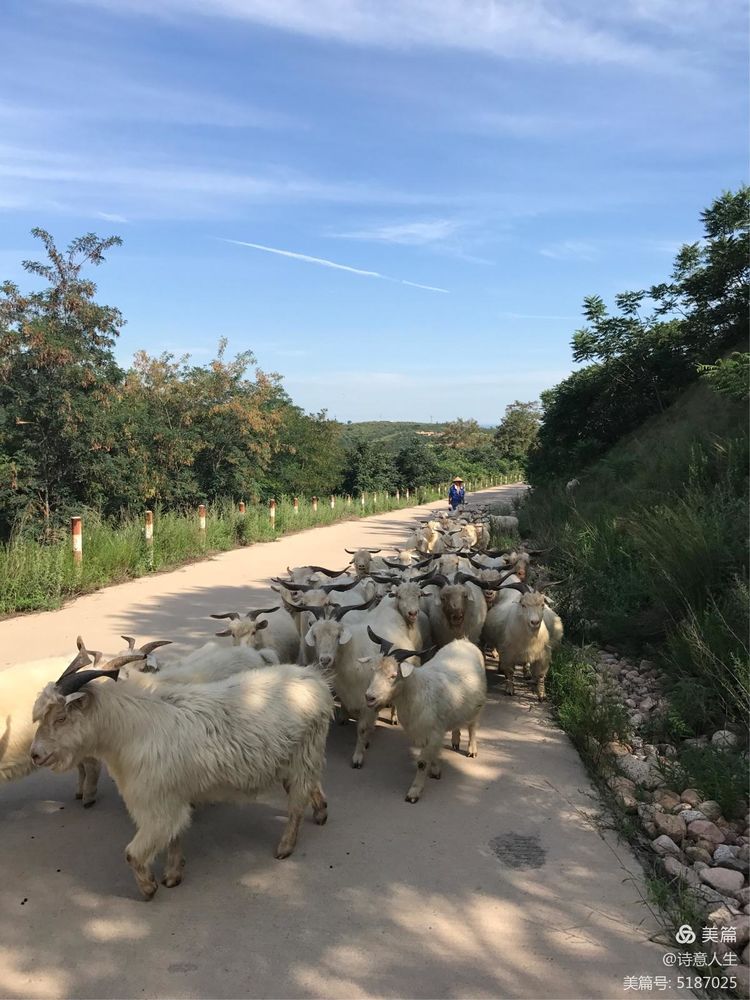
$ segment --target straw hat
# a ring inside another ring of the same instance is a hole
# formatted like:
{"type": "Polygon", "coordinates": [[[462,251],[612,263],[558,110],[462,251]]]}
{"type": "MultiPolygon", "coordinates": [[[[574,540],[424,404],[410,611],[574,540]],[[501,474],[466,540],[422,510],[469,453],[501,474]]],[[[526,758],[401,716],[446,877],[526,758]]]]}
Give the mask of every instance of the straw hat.
{"type": "Polygon", "coordinates": [[[451,481],[454,483],[463,483],[463,479],[462,478],[457,476],[451,481]]]}

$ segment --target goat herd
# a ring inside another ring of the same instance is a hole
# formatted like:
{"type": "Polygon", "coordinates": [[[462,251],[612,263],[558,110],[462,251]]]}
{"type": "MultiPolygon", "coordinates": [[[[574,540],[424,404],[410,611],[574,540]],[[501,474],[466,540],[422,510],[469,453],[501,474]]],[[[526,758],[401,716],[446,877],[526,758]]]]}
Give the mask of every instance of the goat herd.
{"type": "Polygon", "coordinates": [[[111,656],[88,650],[79,636],[77,655],[56,681],[48,684],[49,668],[20,665],[0,673],[0,713],[8,725],[0,745],[0,781],[12,780],[44,765],[57,772],[78,767],[78,796],[86,807],[95,802],[101,760],[106,763],[137,829],[125,853],[144,898],[151,899],[158,887],[150,866],[158,854],[166,852],[162,885],[179,885],[184,864],[180,841],[197,804],[257,795],[281,782],[288,796],[288,818],[275,854],[283,859],[293,852],[304,811],[310,803],[316,824],[326,823],[327,805],[321,782],[330,720],[335,711],[342,721],[357,718],[352,767],[361,768],[380,710],[388,707],[420,754],[406,801],[418,802],[428,777],[440,778],[442,741],[450,730],[452,750],[460,750],[462,728],[468,732],[467,756],[477,756],[477,725],[487,694],[484,651],[497,650],[508,693],[513,694],[515,666],[525,667],[541,700],[551,653],[562,637],[562,624],[540,590],[530,589],[530,551],[489,551],[490,528],[514,532],[518,523],[512,515],[491,516],[485,507],[438,514],[417,525],[406,547],[387,559],[376,549],[358,549],[342,573],[319,566],[287,568],[288,577],[273,580],[281,601],[277,607],[212,615],[227,622],[214,640],[178,660],[162,651],[166,641],[138,645],[128,636],[125,650],[111,656]]]}

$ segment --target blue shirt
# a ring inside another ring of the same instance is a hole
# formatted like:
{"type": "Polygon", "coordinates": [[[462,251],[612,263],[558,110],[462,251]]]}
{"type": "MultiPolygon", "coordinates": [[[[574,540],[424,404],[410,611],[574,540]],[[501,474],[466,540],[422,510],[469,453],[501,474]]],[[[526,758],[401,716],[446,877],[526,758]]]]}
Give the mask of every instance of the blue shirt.
{"type": "Polygon", "coordinates": [[[463,486],[457,486],[457,484],[453,483],[450,488],[449,493],[449,502],[452,508],[454,509],[464,502],[465,494],[465,490],[463,486]]]}

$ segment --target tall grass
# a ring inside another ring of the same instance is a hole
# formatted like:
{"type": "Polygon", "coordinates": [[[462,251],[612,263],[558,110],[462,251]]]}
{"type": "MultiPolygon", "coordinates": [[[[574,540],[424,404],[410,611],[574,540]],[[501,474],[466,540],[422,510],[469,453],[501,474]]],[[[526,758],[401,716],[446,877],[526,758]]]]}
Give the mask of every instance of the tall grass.
{"type": "Polygon", "coordinates": [[[19,525],[8,543],[0,545],[0,614],[57,608],[68,598],[155,571],[168,569],[210,554],[257,542],[270,541],[284,534],[440,500],[446,496],[441,487],[424,487],[398,499],[383,493],[366,495],[364,508],[358,498],[336,497],[333,510],[328,497],[320,498],[316,512],[309,498],[299,498],[299,511],[295,514],[292,497],[281,497],[277,503],[275,525],[271,523],[268,507],[248,504],[245,514],[240,514],[236,505],[228,501],[212,505],[207,512],[205,539],[200,533],[197,510],[177,511],[155,510],[153,549],[149,550],[145,541],[142,516],[124,513],[115,525],[102,519],[96,511],[82,511],[84,526],[84,551],[82,565],[76,566],[73,561],[69,536],[62,531],[47,544],[41,544],[19,525]]]}
{"type": "Polygon", "coordinates": [[[630,652],[643,652],[658,660],[670,678],[671,720],[664,720],[675,734],[700,734],[731,723],[746,723],[750,709],[750,652],[747,629],[750,595],[748,591],[748,438],[739,432],[745,417],[701,388],[637,436],[624,442],[580,476],[582,485],[570,496],[561,484],[538,484],[520,511],[521,532],[545,547],[555,576],[564,580],[555,595],[569,634],[585,642],[610,642],[630,652]],[[733,431],[719,437],[712,428],[733,431]]]}

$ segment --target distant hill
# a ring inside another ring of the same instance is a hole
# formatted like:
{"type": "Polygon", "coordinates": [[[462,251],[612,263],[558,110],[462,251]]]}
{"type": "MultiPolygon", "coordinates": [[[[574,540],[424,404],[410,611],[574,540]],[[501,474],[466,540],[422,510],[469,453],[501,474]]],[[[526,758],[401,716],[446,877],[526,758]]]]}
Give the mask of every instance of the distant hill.
{"type": "Polygon", "coordinates": [[[427,441],[439,435],[445,427],[446,423],[430,423],[395,421],[366,421],[342,424],[342,438],[345,444],[350,444],[356,441],[365,440],[372,442],[382,442],[390,450],[396,452],[415,435],[422,437],[427,441]]]}

